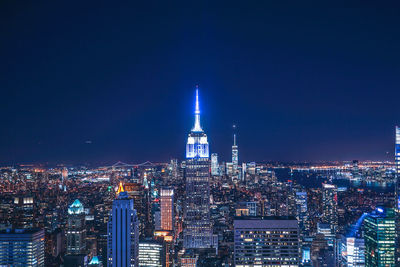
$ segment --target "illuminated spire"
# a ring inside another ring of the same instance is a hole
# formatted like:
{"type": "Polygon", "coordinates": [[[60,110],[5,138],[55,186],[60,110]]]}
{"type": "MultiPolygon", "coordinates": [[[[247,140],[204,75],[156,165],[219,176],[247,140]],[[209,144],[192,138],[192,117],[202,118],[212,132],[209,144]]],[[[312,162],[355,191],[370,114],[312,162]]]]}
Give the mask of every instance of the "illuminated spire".
{"type": "Polygon", "coordinates": [[[233,146],[236,146],[236,134],[234,134],[234,139],[233,146]]]}
{"type": "Polygon", "coordinates": [[[198,89],[198,85],[196,85],[196,93],[195,110],[195,122],[194,126],[192,130],[194,132],[201,132],[203,131],[200,124],[200,113],[199,104],[198,89]]]}
{"type": "Polygon", "coordinates": [[[118,192],[117,190],[117,195],[118,195],[122,192],[124,192],[124,189],[121,181],[119,184],[118,192]]]}

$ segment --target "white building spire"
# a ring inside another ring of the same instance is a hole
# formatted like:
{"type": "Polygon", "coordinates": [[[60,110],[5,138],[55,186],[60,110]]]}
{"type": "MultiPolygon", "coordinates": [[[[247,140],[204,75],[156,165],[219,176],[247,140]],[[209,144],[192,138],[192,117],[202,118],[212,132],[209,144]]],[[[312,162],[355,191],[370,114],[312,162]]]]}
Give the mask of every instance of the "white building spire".
{"type": "Polygon", "coordinates": [[[200,124],[200,113],[199,104],[198,89],[198,85],[196,85],[196,92],[195,109],[195,123],[193,128],[192,129],[193,132],[201,132],[203,131],[200,124]]]}

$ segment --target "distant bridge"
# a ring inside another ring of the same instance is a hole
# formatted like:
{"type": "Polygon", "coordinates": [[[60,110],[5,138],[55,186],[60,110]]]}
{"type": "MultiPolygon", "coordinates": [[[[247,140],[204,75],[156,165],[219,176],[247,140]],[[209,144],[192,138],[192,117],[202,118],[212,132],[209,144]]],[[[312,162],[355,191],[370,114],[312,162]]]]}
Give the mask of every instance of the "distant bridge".
{"type": "Polygon", "coordinates": [[[149,161],[143,162],[145,163],[135,164],[130,164],[119,161],[118,162],[110,166],[105,166],[105,168],[110,168],[127,167],[125,168],[132,167],[153,167],[159,165],[166,165],[166,163],[153,163],[149,161]]]}

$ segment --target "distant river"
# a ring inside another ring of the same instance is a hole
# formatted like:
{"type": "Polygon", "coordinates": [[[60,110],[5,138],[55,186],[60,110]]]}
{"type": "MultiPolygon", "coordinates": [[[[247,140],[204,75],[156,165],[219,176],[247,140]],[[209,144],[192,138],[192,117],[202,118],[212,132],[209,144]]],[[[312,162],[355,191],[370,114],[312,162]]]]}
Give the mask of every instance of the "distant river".
{"type": "MultiPolygon", "coordinates": [[[[327,182],[328,178],[325,176],[310,172],[295,172],[291,175],[289,168],[283,168],[281,169],[274,169],[278,180],[281,181],[293,180],[297,183],[307,188],[314,188],[321,187],[323,182],[327,182]]],[[[375,191],[385,192],[389,192],[394,191],[394,183],[388,183],[368,182],[362,181],[364,182],[351,181],[347,179],[334,179],[331,181],[339,187],[348,187],[356,188],[371,189],[375,191]]]]}

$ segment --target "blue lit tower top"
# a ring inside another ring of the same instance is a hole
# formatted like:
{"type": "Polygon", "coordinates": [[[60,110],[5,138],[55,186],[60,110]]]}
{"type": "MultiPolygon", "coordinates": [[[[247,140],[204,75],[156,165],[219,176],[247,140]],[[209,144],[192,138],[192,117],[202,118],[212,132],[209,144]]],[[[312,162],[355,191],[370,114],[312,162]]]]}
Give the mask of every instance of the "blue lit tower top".
{"type": "Polygon", "coordinates": [[[195,110],[194,114],[195,116],[195,120],[194,125],[189,134],[186,147],[186,158],[190,159],[193,158],[209,158],[209,146],[207,136],[201,127],[200,120],[199,96],[198,93],[198,86],[196,86],[196,91],[195,110]]]}
{"type": "Polygon", "coordinates": [[[203,131],[200,124],[200,112],[199,103],[198,90],[198,86],[196,86],[196,92],[195,109],[195,113],[194,111],[195,117],[195,123],[193,129],[192,127],[192,132],[203,132],[203,131]]]}

